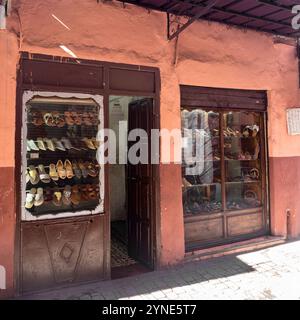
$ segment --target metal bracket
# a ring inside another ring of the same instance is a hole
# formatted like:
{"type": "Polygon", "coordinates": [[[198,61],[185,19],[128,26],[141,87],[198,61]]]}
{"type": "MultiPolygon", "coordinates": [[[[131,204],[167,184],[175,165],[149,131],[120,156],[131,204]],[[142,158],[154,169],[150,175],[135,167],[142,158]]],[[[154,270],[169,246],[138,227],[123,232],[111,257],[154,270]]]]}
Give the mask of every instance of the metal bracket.
{"type": "Polygon", "coordinates": [[[216,5],[220,0],[210,0],[205,7],[200,7],[199,12],[192,17],[188,17],[186,22],[182,24],[180,21],[180,17],[175,15],[171,13],[167,13],[167,21],[168,31],[167,29],[168,35],[168,40],[172,40],[176,37],[189,26],[195,21],[199,19],[202,16],[206,15],[212,7],[216,5]]]}

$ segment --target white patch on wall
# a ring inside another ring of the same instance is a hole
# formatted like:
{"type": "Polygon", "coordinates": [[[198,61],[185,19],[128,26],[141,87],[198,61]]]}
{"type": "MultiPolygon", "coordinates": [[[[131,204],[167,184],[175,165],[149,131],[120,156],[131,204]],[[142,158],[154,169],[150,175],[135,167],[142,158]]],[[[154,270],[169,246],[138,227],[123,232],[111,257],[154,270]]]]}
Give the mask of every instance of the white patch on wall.
{"type": "Polygon", "coordinates": [[[288,134],[291,135],[300,135],[300,108],[290,108],[292,109],[287,109],[287,120],[288,134]]]}
{"type": "Polygon", "coordinates": [[[0,30],[6,29],[6,9],[4,5],[0,5],[0,30]]]}
{"type": "Polygon", "coordinates": [[[0,290],[5,290],[6,288],[6,271],[4,267],[5,266],[0,265],[0,290]]]}

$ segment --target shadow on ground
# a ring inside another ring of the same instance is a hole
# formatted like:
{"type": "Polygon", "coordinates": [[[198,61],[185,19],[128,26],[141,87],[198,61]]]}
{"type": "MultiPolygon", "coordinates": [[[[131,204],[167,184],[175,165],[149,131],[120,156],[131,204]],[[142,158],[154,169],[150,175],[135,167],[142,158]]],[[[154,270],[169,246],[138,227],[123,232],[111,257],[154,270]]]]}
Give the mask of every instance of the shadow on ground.
{"type": "Polygon", "coordinates": [[[26,300],[63,299],[95,299],[99,300],[110,299],[118,299],[134,297],[151,294],[156,299],[160,299],[164,297],[164,292],[173,293],[177,295],[181,292],[185,292],[184,287],[212,280],[218,279],[225,282],[227,277],[252,272],[256,270],[242,261],[235,255],[222,257],[203,261],[190,262],[160,270],[120,279],[87,284],[79,286],[57,289],[53,291],[24,296],[19,299],[26,300]]]}

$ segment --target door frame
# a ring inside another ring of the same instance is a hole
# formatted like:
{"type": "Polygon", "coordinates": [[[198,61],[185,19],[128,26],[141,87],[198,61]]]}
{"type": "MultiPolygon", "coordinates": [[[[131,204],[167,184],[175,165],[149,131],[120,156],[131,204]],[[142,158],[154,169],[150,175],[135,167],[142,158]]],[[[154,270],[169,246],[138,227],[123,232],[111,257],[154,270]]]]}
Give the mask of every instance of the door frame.
{"type": "MultiPolygon", "coordinates": [[[[21,252],[21,201],[18,190],[21,188],[21,160],[22,118],[23,114],[22,105],[22,99],[24,91],[28,90],[37,91],[51,91],[77,93],[86,93],[99,94],[103,96],[104,112],[104,127],[109,128],[109,96],[113,95],[126,96],[135,96],[148,97],[153,99],[153,128],[160,129],[160,92],[161,88],[160,75],[160,69],[153,67],[116,63],[83,59],[77,59],[53,56],[36,53],[21,52],[19,64],[17,70],[16,107],[15,158],[15,163],[16,225],[14,253],[14,286],[16,295],[21,294],[22,285],[22,276],[21,265],[22,261],[21,252]],[[91,67],[101,69],[102,75],[102,81],[101,86],[85,87],[75,86],[72,81],[60,83],[58,80],[64,79],[63,72],[55,78],[51,78],[47,84],[41,82],[38,74],[30,74],[31,78],[27,80],[24,65],[25,62],[34,69],[34,63],[38,64],[48,65],[50,72],[54,65],[56,67],[66,66],[73,70],[78,70],[79,67],[91,67]],[[151,84],[146,81],[134,80],[134,75],[141,75],[139,74],[151,75],[151,84]],[[127,71],[131,76],[130,86],[125,87],[128,83],[127,71]],[[124,76],[118,77],[112,73],[115,71],[124,76]],[[113,79],[118,82],[113,84],[113,79]],[[145,87],[139,87],[139,81],[141,86],[145,87]]],[[[154,181],[153,185],[152,210],[152,237],[153,259],[154,269],[159,268],[160,246],[161,241],[160,234],[160,182],[159,170],[160,164],[152,165],[154,181]]],[[[105,164],[104,168],[105,172],[104,231],[104,240],[105,244],[104,255],[104,269],[105,279],[111,279],[111,256],[110,212],[109,187],[109,164],[105,164]]]]}

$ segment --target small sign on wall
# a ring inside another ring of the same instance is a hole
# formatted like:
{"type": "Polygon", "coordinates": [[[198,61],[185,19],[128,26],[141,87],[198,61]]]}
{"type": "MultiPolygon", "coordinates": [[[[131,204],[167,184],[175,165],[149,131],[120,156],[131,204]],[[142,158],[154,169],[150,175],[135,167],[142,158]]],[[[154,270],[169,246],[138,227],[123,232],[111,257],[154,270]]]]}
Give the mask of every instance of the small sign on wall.
{"type": "Polygon", "coordinates": [[[300,108],[293,108],[291,109],[287,109],[287,120],[288,134],[291,135],[300,135],[300,108]]]}

